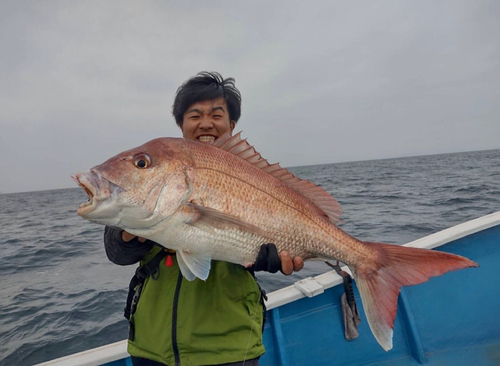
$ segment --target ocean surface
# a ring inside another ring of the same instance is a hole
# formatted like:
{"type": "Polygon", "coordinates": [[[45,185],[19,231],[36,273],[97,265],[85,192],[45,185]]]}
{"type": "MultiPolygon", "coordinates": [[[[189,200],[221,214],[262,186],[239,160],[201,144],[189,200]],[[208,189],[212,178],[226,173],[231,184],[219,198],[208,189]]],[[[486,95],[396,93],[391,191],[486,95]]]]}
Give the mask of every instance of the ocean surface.
{"type": "MultiPolygon", "coordinates": [[[[127,335],[127,323],[122,314],[126,298],[128,283],[136,266],[118,266],[108,262],[102,243],[103,227],[86,221],[76,215],[76,208],[88,198],[81,188],[0,195],[0,366],[22,366],[35,364],[124,339],[127,335]]],[[[322,186],[340,201],[344,211],[342,229],[362,240],[403,244],[460,223],[500,210],[500,150],[483,151],[323,165],[297,167],[289,169],[299,176],[322,186]]],[[[331,269],[321,262],[307,262],[305,268],[297,274],[287,277],[279,273],[259,275],[260,282],[268,292],[288,285],[301,278],[326,272],[331,269]]]]}

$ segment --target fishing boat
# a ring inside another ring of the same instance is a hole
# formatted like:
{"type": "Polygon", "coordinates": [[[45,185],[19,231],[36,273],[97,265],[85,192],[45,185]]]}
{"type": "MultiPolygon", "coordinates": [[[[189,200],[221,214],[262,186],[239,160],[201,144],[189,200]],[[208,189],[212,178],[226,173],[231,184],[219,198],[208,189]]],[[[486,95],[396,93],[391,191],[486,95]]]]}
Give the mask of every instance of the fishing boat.
{"type": "MultiPolygon", "coordinates": [[[[259,361],[262,366],[385,365],[398,366],[421,365],[452,365],[456,366],[475,365],[489,366],[500,365],[500,211],[456,226],[406,244],[406,246],[440,250],[465,256],[480,264],[480,268],[469,269],[448,273],[420,285],[403,288],[398,299],[398,310],[394,328],[393,349],[387,352],[378,345],[367,324],[355,284],[354,293],[362,320],[358,327],[359,337],[346,341],[340,301],[344,288],[342,278],[334,271],[299,281],[293,285],[268,294],[267,308],[268,316],[263,335],[266,352],[259,361]]],[[[126,340],[115,343],[89,350],[40,364],[37,366],[89,366],[93,365],[118,366],[133,366],[126,350],[126,340]]]]}

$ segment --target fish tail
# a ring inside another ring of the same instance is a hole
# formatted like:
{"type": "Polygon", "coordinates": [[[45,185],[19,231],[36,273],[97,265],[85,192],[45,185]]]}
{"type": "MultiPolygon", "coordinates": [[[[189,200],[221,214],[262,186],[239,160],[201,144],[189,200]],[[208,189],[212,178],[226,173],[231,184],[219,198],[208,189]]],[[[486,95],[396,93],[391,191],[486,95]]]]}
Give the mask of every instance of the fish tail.
{"type": "Polygon", "coordinates": [[[402,286],[416,285],[425,282],[432,277],[438,276],[450,271],[471,267],[478,267],[478,264],[466,258],[452,254],[431,250],[378,243],[364,242],[375,254],[374,260],[366,260],[360,265],[351,268],[358,287],[369,326],[378,342],[384,350],[389,351],[392,347],[393,327],[397,309],[397,299],[402,286]]]}

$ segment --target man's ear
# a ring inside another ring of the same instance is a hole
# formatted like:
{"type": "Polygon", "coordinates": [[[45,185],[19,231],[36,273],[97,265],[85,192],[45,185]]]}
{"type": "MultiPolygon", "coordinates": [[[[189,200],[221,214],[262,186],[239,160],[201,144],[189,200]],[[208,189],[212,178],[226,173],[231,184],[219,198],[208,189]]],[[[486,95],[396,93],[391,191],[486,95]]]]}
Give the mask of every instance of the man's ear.
{"type": "Polygon", "coordinates": [[[230,124],[230,129],[231,133],[232,133],[235,127],[236,122],[235,121],[231,121],[230,124]]]}

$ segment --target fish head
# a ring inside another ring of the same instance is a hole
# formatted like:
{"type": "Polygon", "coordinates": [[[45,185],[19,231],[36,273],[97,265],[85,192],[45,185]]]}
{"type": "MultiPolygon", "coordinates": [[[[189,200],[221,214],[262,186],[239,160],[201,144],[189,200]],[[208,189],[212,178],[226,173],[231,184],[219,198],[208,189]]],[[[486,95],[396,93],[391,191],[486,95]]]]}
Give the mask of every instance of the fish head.
{"type": "Polygon", "coordinates": [[[189,168],[190,159],[183,149],[183,139],[165,138],[156,139],[136,148],[123,152],[92,168],[86,172],[76,174],[72,177],[85,191],[89,197],[89,201],[79,206],[77,214],[90,221],[102,224],[121,228],[133,233],[144,235],[143,230],[152,227],[172,215],[189,195],[189,189],[186,177],[186,172],[189,168]]]}

